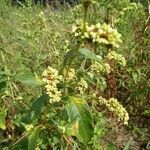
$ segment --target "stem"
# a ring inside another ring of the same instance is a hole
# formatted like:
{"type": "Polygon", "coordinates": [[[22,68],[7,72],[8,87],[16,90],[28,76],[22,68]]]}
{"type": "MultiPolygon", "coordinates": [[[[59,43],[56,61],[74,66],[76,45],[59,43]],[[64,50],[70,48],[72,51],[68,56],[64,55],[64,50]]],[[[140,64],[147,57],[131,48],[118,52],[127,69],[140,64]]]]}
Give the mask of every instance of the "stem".
{"type": "Polygon", "coordinates": [[[83,33],[86,29],[86,24],[87,16],[88,12],[87,14],[88,8],[89,7],[84,6],[84,13],[83,26],[83,33]]]}
{"type": "Polygon", "coordinates": [[[28,133],[30,132],[24,132],[22,135],[12,146],[13,147],[21,141],[30,134],[28,133]]]}
{"type": "Polygon", "coordinates": [[[88,12],[88,8],[90,4],[88,1],[83,4],[84,9],[84,13],[83,24],[83,33],[86,29],[86,23],[88,12]]]}
{"type": "Polygon", "coordinates": [[[66,86],[67,80],[67,76],[69,69],[67,69],[64,76],[64,93],[63,93],[65,97],[67,93],[67,84],[66,86]]]}
{"type": "Polygon", "coordinates": [[[66,96],[67,92],[67,84],[66,86],[67,80],[67,76],[70,68],[72,64],[76,62],[79,50],[83,41],[84,40],[80,40],[77,45],[75,49],[74,50],[74,57],[71,61],[69,65],[65,68],[62,69],[65,71],[64,78],[64,88],[63,95],[66,96]]]}
{"type": "MultiPolygon", "coordinates": [[[[72,64],[76,62],[77,60],[79,50],[83,42],[83,39],[78,40],[80,41],[76,41],[78,42],[75,48],[73,54],[74,52],[73,56],[74,56],[70,63],[67,67],[63,67],[63,69],[61,70],[65,71],[64,76],[64,86],[63,91],[64,89],[63,94],[65,97],[67,93],[67,87],[66,82],[67,84],[67,78],[68,72],[72,64]]],[[[90,2],[88,1],[83,3],[84,11],[83,26],[82,32],[84,33],[86,30],[86,23],[88,11],[88,6],[89,8],[90,2]]]]}

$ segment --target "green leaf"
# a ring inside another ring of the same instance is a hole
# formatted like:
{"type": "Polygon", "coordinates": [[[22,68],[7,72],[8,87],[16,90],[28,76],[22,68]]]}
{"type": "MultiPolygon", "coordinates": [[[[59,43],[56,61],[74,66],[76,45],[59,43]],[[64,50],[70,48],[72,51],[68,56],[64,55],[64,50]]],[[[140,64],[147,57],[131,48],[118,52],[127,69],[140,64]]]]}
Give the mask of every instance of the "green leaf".
{"type": "Polygon", "coordinates": [[[91,78],[87,72],[87,70],[83,69],[79,69],[78,72],[79,75],[85,79],[88,83],[92,84],[94,82],[93,78],[91,78]]]}
{"type": "Polygon", "coordinates": [[[4,94],[6,86],[7,86],[7,82],[6,81],[2,81],[1,83],[0,81],[0,97],[4,94]]]}
{"type": "Polygon", "coordinates": [[[103,92],[107,86],[106,81],[107,80],[103,77],[101,77],[97,79],[98,85],[100,89],[100,91],[102,91],[103,92]]]}
{"type": "Polygon", "coordinates": [[[135,83],[136,85],[138,81],[138,74],[136,72],[132,72],[132,77],[135,83]]]}
{"type": "Polygon", "coordinates": [[[38,78],[38,77],[31,73],[26,73],[19,75],[16,77],[16,81],[17,80],[21,82],[26,85],[31,86],[38,87],[43,85],[45,83],[41,82],[43,81],[38,78]]]}
{"type": "Polygon", "coordinates": [[[85,56],[83,57],[96,61],[100,62],[103,60],[98,57],[97,56],[94,52],[90,50],[85,48],[82,48],[78,51],[83,55],[85,56]]]}
{"type": "Polygon", "coordinates": [[[30,109],[26,115],[22,118],[22,122],[29,124],[33,122],[31,121],[34,121],[38,119],[39,117],[40,119],[41,114],[43,111],[42,107],[43,109],[44,105],[45,107],[48,100],[49,100],[49,96],[45,94],[41,96],[35,100],[34,101],[32,104],[30,109]]]}
{"type": "Polygon", "coordinates": [[[69,101],[66,107],[66,109],[68,113],[69,119],[72,125],[72,128],[73,132],[75,135],[80,141],[81,142],[85,144],[86,144],[90,141],[93,136],[93,132],[94,132],[92,125],[92,118],[87,104],[86,101],[76,97],[71,96],[73,97],[69,97],[69,101]]]}
{"type": "Polygon", "coordinates": [[[150,110],[145,110],[142,114],[142,116],[145,116],[150,117],[150,110]]]}
{"type": "Polygon", "coordinates": [[[116,150],[115,146],[113,144],[109,143],[108,142],[106,149],[107,150],[116,150]]]}
{"type": "Polygon", "coordinates": [[[49,96],[45,94],[46,95],[43,95],[36,99],[33,103],[31,107],[31,112],[33,112],[35,117],[39,117],[40,114],[41,116],[42,111],[42,107],[47,105],[45,104],[48,102],[49,98],[49,96]]]}
{"type": "Polygon", "coordinates": [[[39,137],[39,133],[41,129],[41,126],[37,126],[31,133],[29,137],[29,139],[28,150],[35,150],[37,143],[37,141],[39,137]]]}
{"type": "Polygon", "coordinates": [[[72,60],[73,58],[74,60],[75,54],[73,50],[69,50],[65,55],[63,65],[64,67],[68,65],[70,65],[70,64],[72,60]]]}
{"type": "Polygon", "coordinates": [[[11,75],[9,71],[1,71],[0,69],[0,76],[4,75],[8,76],[12,76],[11,75]]]}
{"type": "Polygon", "coordinates": [[[4,93],[7,86],[7,79],[6,78],[7,76],[5,71],[1,71],[0,69],[0,97],[3,96],[4,93]]]}
{"type": "Polygon", "coordinates": [[[7,110],[5,109],[0,109],[0,129],[5,130],[6,128],[5,122],[5,118],[7,114],[7,110]]]}

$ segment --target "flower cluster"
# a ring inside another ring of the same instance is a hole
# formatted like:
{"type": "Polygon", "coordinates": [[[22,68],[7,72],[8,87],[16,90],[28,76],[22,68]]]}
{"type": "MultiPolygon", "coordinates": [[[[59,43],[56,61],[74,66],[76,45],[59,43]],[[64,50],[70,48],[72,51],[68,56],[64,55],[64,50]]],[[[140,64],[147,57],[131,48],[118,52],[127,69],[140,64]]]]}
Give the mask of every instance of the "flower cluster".
{"type": "Polygon", "coordinates": [[[65,44],[63,48],[67,53],[69,46],[69,41],[67,40],[65,40],[65,44]]]}
{"type": "Polygon", "coordinates": [[[82,11],[82,4],[77,4],[79,5],[75,5],[75,6],[71,8],[71,12],[72,12],[76,15],[81,13],[82,11]]]}
{"type": "Polygon", "coordinates": [[[88,87],[88,85],[86,81],[82,78],[81,78],[79,83],[78,81],[77,87],[75,89],[78,93],[83,94],[84,94],[85,91],[88,87]]]}
{"type": "Polygon", "coordinates": [[[44,76],[43,81],[45,84],[46,82],[46,86],[45,86],[47,90],[47,93],[50,97],[50,103],[57,102],[61,100],[61,91],[58,90],[57,85],[62,79],[62,76],[59,75],[57,70],[51,67],[49,67],[46,69],[45,70],[42,75],[44,76]]]}
{"type": "Polygon", "coordinates": [[[129,117],[128,113],[124,107],[116,100],[118,99],[111,98],[108,100],[105,99],[101,97],[99,97],[99,102],[105,105],[109,110],[110,111],[115,113],[118,117],[118,121],[123,121],[125,125],[128,124],[129,117]]]}
{"type": "MultiPolygon", "coordinates": [[[[84,23],[80,23],[82,22],[79,20],[77,20],[75,25],[72,26],[72,32],[74,33],[75,37],[80,37],[84,39],[84,38],[88,38],[89,37],[87,33],[87,32],[84,31],[83,33],[84,23]]],[[[88,23],[85,23],[85,29],[89,28],[88,27],[88,23]]]]}
{"type": "Polygon", "coordinates": [[[125,66],[126,65],[126,61],[124,57],[120,54],[118,54],[114,51],[111,51],[111,52],[107,54],[106,58],[109,60],[113,59],[119,63],[120,65],[125,66]]]}
{"type": "Polygon", "coordinates": [[[68,72],[67,80],[69,81],[74,80],[76,79],[76,75],[75,70],[74,68],[70,68],[68,72]]]}
{"type": "Polygon", "coordinates": [[[118,44],[122,42],[121,38],[121,34],[119,34],[117,30],[112,28],[109,24],[104,23],[101,27],[101,28],[103,31],[103,33],[99,36],[103,37],[103,36],[107,39],[108,43],[109,44],[110,44],[114,47],[118,48],[120,46],[118,44]],[[107,35],[106,37],[104,36],[107,35]]]}
{"type": "Polygon", "coordinates": [[[47,27],[46,19],[44,15],[44,13],[45,12],[41,11],[38,16],[38,25],[41,29],[45,30],[47,27]]]}
{"type": "Polygon", "coordinates": [[[100,73],[104,73],[109,74],[110,72],[110,65],[108,63],[104,63],[102,64],[96,61],[91,65],[90,72],[91,70],[91,72],[99,74],[100,73]]]}
{"type": "Polygon", "coordinates": [[[121,34],[119,34],[117,30],[112,28],[110,25],[105,23],[102,26],[99,22],[98,24],[89,26],[88,23],[85,23],[85,29],[83,31],[84,25],[84,24],[79,22],[77,22],[76,25],[75,24],[72,28],[72,31],[76,37],[80,37],[84,39],[90,39],[94,42],[96,42],[100,44],[112,45],[112,46],[117,48],[119,47],[119,43],[123,42],[122,41],[121,38],[121,34]]]}

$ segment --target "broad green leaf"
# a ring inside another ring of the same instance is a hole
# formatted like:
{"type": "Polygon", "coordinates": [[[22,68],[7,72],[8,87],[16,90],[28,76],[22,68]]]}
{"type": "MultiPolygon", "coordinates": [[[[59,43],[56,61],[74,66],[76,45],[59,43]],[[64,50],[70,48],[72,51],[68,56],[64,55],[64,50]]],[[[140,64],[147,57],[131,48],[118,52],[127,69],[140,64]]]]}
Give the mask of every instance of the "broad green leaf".
{"type": "Polygon", "coordinates": [[[100,62],[103,60],[101,58],[97,57],[97,56],[94,52],[90,50],[85,48],[82,48],[78,51],[83,55],[85,56],[83,57],[96,61],[100,62]]]}
{"type": "Polygon", "coordinates": [[[5,118],[7,114],[7,113],[5,109],[0,109],[0,129],[5,130],[6,128],[5,122],[5,118]]]}
{"type": "Polygon", "coordinates": [[[47,95],[43,95],[41,96],[34,101],[31,107],[31,112],[33,112],[35,117],[39,117],[39,116],[42,112],[42,107],[47,105],[45,104],[48,102],[49,98],[49,96],[47,95]]]}
{"type": "Polygon", "coordinates": [[[93,135],[92,118],[87,104],[86,101],[76,97],[69,97],[69,101],[67,105],[66,109],[68,113],[69,118],[72,125],[72,128],[73,132],[75,135],[82,143],[87,144],[91,139],[93,135]]]}
{"type": "Polygon", "coordinates": [[[47,101],[49,100],[49,96],[45,94],[46,95],[43,95],[36,99],[32,104],[30,109],[26,115],[22,118],[22,122],[24,122],[28,124],[32,122],[34,119],[34,121],[40,117],[42,112],[43,112],[43,109],[41,109],[45,106],[46,106],[47,101]]]}
{"type": "Polygon", "coordinates": [[[66,133],[70,136],[75,136],[75,135],[74,131],[72,127],[66,127],[66,133]]]}
{"type": "Polygon", "coordinates": [[[37,126],[31,133],[29,136],[29,139],[28,150],[35,150],[37,143],[38,137],[39,139],[39,134],[41,127],[42,126],[37,126]]]}
{"type": "Polygon", "coordinates": [[[43,81],[38,78],[38,77],[31,73],[26,73],[19,75],[16,77],[16,81],[17,80],[21,82],[26,85],[31,86],[38,87],[43,85],[45,83],[41,82],[43,81]]]}

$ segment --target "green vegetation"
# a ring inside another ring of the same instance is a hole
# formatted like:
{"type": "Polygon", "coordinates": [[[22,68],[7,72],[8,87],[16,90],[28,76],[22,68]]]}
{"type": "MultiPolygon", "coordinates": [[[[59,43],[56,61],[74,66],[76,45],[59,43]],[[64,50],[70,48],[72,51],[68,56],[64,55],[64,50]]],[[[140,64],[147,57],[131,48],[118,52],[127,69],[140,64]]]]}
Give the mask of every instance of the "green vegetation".
{"type": "Polygon", "coordinates": [[[149,79],[150,75],[149,68],[150,28],[150,18],[148,10],[148,2],[141,3],[137,1],[133,2],[126,0],[113,1],[109,0],[81,0],[81,4],[71,8],[69,5],[59,6],[55,9],[50,6],[44,8],[41,6],[32,6],[30,2],[21,6],[12,6],[4,0],[1,0],[0,11],[0,149],[9,150],[13,149],[18,150],[47,150],[51,149],[82,150],[101,150],[105,149],[110,150],[120,150],[149,149],[150,129],[149,121],[150,113],[150,104],[149,100],[150,86],[149,79]]]}

